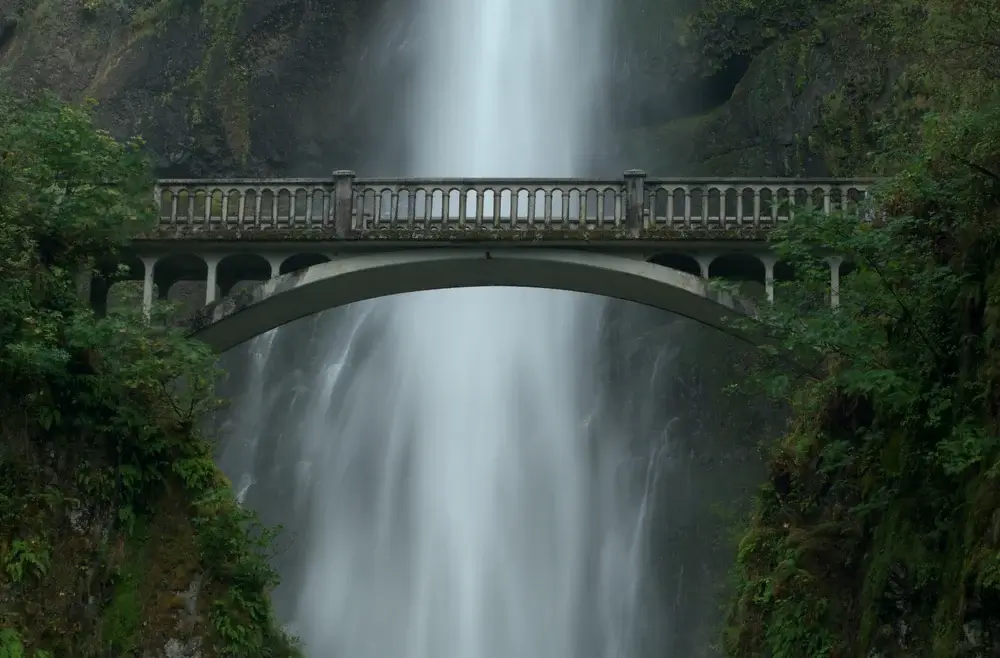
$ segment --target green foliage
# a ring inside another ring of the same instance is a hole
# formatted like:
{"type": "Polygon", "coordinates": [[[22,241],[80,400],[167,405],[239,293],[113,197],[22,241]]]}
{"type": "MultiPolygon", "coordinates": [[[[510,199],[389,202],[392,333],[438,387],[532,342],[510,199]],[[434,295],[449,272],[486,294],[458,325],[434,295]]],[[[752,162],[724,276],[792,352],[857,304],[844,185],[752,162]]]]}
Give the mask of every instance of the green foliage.
{"type": "Polygon", "coordinates": [[[7,628],[5,629],[0,629],[0,658],[24,658],[26,656],[20,636],[17,632],[12,629],[7,628]]]}
{"type": "Polygon", "coordinates": [[[1000,26],[1000,5],[992,0],[887,0],[875,3],[859,0],[808,2],[801,0],[706,0],[687,18],[681,31],[686,48],[676,58],[699,61],[702,73],[720,70],[737,57],[754,59],[744,90],[753,97],[758,123],[770,117],[796,126],[796,137],[837,176],[894,174],[899,171],[902,158],[918,141],[923,118],[928,111],[949,112],[966,105],[986,101],[1000,72],[1000,45],[995,37],[1000,26]]]}
{"type": "Polygon", "coordinates": [[[12,582],[18,584],[22,583],[26,577],[39,578],[43,577],[49,569],[51,558],[49,550],[44,541],[38,537],[29,539],[15,539],[7,550],[3,560],[4,570],[12,582]]]}
{"type": "MultiPolygon", "coordinates": [[[[230,147],[245,161],[250,149],[248,102],[249,73],[240,61],[240,52],[243,44],[238,37],[238,29],[245,5],[245,0],[202,0],[200,12],[201,27],[208,32],[209,46],[199,67],[193,72],[190,82],[199,98],[211,100],[223,119],[223,124],[230,147]]],[[[197,104],[192,114],[192,120],[196,124],[202,120],[197,104]]]]}
{"type": "Polygon", "coordinates": [[[277,582],[265,546],[274,534],[260,532],[254,517],[235,504],[229,485],[212,462],[211,445],[196,431],[203,414],[219,405],[212,392],[214,357],[205,346],[188,341],[179,331],[154,329],[140,313],[96,317],[78,294],[79,276],[107,270],[132,235],[143,230],[153,215],[149,168],[137,140],[121,142],[94,128],[88,109],[64,105],[48,97],[30,101],[0,100],[0,290],[0,505],[0,621],[20,632],[0,637],[0,652],[38,657],[44,648],[58,655],[93,655],[110,650],[117,655],[159,647],[174,630],[176,619],[159,605],[159,588],[185,589],[197,573],[204,575],[202,613],[213,622],[202,630],[207,656],[297,656],[272,615],[268,594],[277,582]],[[101,618],[83,622],[73,600],[87,600],[87,592],[72,595],[81,571],[94,568],[94,551],[103,555],[104,579],[118,582],[101,618]],[[183,555],[145,555],[170,541],[180,542],[190,533],[192,555],[185,563],[183,555]],[[172,578],[151,582],[147,572],[166,559],[178,561],[172,578]],[[98,526],[80,535],[71,529],[71,511],[85,513],[98,526]],[[166,536],[146,543],[141,537],[167,522],[174,524],[166,536]]]}
{"type": "Polygon", "coordinates": [[[818,658],[873,655],[946,657],[992,655],[1000,648],[1000,482],[1000,404],[1000,174],[1000,96],[991,102],[926,116],[916,154],[907,160],[900,174],[876,189],[864,222],[857,215],[802,213],[774,236],[774,249],[794,268],[795,280],[776,285],[776,303],[761,313],[762,328],[800,357],[801,372],[792,372],[776,353],[751,382],[792,405],[795,414],[785,438],[772,450],[769,481],[757,497],[755,512],[741,543],[725,639],[726,653],[737,657],[818,658]],[[830,255],[841,255],[849,265],[842,277],[837,308],[829,307],[830,255]]]}
{"type": "Polygon", "coordinates": [[[700,47],[703,64],[708,70],[717,70],[734,57],[753,57],[778,38],[808,27],[814,23],[818,12],[826,2],[811,2],[807,0],[705,0],[697,11],[689,16],[684,27],[687,41],[700,47]]]}

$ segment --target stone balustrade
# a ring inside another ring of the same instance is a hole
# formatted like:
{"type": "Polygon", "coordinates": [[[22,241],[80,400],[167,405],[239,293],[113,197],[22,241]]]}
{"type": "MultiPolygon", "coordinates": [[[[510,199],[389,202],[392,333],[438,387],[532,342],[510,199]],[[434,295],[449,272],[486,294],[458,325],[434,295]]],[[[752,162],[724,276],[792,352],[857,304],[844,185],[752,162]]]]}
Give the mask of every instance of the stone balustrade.
{"type": "Polygon", "coordinates": [[[772,228],[793,216],[797,208],[809,206],[829,211],[850,209],[865,196],[873,181],[864,179],[686,178],[650,178],[643,171],[630,170],[621,179],[362,179],[347,171],[337,171],[328,179],[266,179],[160,180],[155,191],[160,216],[150,239],[277,240],[439,239],[452,236],[470,239],[572,238],[637,239],[761,239],[772,228]]]}

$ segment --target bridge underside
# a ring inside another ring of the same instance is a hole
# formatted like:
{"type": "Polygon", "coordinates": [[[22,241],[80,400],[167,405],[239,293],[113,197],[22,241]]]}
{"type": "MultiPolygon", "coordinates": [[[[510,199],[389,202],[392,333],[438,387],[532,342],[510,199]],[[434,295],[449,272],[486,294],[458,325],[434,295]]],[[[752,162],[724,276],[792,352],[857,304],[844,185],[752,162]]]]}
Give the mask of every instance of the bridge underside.
{"type": "Polygon", "coordinates": [[[360,301],[402,293],[462,287],[501,286],[559,289],[617,298],[669,311],[752,342],[757,341],[732,327],[725,316],[754,313],[753,303],[712,288],[706,279],[663,266],[612,255],[569,251],[453,249],[363,254],[340,258],[269,280],[207,306],[190,319],[191,335],[221,352],[268,331],[308,315],[360,301]]]}

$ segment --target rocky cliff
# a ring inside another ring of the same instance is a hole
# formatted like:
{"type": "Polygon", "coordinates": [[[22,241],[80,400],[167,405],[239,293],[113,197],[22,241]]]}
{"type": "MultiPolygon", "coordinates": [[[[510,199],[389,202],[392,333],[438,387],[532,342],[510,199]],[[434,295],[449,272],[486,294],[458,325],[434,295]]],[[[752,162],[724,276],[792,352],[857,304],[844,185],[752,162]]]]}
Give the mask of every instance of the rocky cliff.
{"type": "MultiPolygon", "coordinates": [[[[71,99],[89,96],[99,100],[99,119],[118,136],[143,135],[162,175],[304,174],[323,175],[333,168],[351,167],[392,174],[394,154],[384,147],[398,120],[392,92],[405,82],[415,43],[407,39],[405,9],[376,0],[39,0],[0,0],[0,79],[17,88],[50,88],[71,99]],[[376,156],[364,148],[377,141],[383,152],[376,156]]],[[[640,166],[658,174],[779,175],[846,173],[864,168],[861,155],[872,145],[870,127],[889,106],[898,107],[905,60],[897,28],[901,3],[819,2],[735,2],[720,0],[631,0],[619,4],[614,30],[616,46],[608,64],[613,92],[608,116],[615,132],[603,157],[615,165],[640,166]]]]}
{"type": "Polygon", "coordinates": [[[69,100],[90,96],[99,102],[99,120],[119,137],[142,134],[155,158],[156,169],[163,175],[223,175],[326,170],[335,162],[355,163],[369,127],[359,120],[357,95],[364,95],[364,85],[355,84],[362,45],[358,39],[366,4],[352,0],[330,3],[299,0],[31,0],[1,0],[0,11],[0,77],[17,89],[50,88],[69,100]]]}

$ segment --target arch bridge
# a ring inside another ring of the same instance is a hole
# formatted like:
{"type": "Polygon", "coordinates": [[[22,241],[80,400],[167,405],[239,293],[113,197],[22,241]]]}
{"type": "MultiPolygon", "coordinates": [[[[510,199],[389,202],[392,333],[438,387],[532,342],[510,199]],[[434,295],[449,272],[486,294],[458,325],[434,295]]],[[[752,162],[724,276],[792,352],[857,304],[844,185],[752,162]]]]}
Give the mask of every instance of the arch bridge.
{"type": "MultiPolygon", "coordinates": [[[[204,307],[189,320],[192,333],[222,351],[260,333],[321,310],[379,296],[436,288],[507,285],[564,289],[616,297],[662,308],[728,331],[721,317],[730,310],[752,311],[752,303],[714,290],[707,283],[710,276],[761,283],[763,297],[773,300],[773,285],[782,268],[766,242],[769,233],[804,207],[853,211],[875,181],[866,179],[654,178],[632,169],[616,179],[364,179],[344,170],[322,179],[223,179],[159,180],[154,192],[158,216],[154,229],[134,240],[126,259],[130,276],[143,282],[143,306],[148,312],[155,297],[165,299],[173,284],[184,281],[204,282],[204,307]],[[233,295],[236,285],[249,280],[259,284],[233,295]]],[[[112,277],[95,277],[90,286],[91,303],[99,310],[105,309],[112,277]]],[[[831,257],[831,302],[836,304],[841,260],[831,257]]]]}

